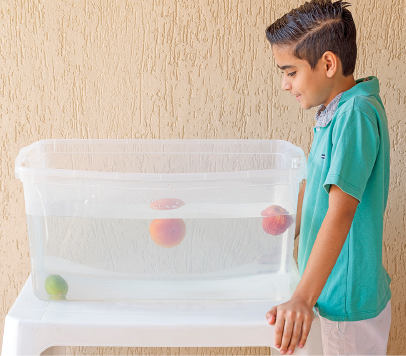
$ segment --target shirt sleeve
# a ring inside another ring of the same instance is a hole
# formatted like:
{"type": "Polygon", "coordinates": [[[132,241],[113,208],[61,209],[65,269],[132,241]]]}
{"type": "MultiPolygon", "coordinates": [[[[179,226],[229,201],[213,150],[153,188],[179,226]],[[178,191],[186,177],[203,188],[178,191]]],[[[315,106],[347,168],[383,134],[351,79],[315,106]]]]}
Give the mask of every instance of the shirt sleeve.
{"type": "Polygon", "coordinates": [[[344,192],[354,197],[361,202],[366,185],[374,166],[379,148],[379,133],[376,121],[372,119],[360,110],[352,108],[338,117],[332,133],[332,150],[329,170],[324,185],[326,192],[329,193],[331,185],[336,185],[344,192]]]}

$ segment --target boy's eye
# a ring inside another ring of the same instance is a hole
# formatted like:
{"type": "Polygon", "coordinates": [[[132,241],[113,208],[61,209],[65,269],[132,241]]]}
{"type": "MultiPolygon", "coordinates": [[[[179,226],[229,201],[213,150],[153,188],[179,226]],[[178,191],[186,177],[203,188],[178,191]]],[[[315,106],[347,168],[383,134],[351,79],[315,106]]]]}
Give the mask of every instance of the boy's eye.
{"type": "Polygon", "coordinates": [[[289,73],[286,74],[289,76],[294,76],[296,73],[296,71],[289,73]]]}

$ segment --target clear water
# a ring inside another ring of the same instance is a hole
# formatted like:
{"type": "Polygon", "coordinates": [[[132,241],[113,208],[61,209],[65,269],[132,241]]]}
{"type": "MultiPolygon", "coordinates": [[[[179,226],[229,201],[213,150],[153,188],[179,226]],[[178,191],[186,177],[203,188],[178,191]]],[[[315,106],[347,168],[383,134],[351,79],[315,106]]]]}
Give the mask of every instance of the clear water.
{"type": "Polygon", "coordinates": [[[280,236],[269,235],[262,228],[262,216],[244,217],[237,214],[232,217],[204,214],[202,218],[183,216],[186,227],[186,235],[180,244],[171,248],[164,248],[154,243],[149,232],[149,226],[154,218],[178,218],[179,211],[161,212],[152,218],[130,219],[65,216],[39,216],[27,215],[34,286],[35,293],[40,299],[49,300],[45,288],[45,278],[51,274],[59,274],[68,282],[69,290],[66,299],[77,300],[187,299],[266,299],[285,298],[289,293],[290,271],[295,223],[280,236]]]}

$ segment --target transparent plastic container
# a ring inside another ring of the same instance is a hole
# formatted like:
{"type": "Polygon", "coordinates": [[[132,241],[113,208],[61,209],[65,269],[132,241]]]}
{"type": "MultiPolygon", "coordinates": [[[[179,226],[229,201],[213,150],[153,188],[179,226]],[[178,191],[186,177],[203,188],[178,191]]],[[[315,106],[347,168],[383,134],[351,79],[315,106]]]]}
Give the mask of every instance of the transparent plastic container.
{"type": "Polygon", "coordinates": [[[285,299],[289,293],[290,277],[299,184],[306,175],[306,160],[302,150],[288,142],[275,140],[42,140],[20,150],[16,162],[16,177],[23,182],[29,240],[34,293],[40,299],[97,300],[220,299],[285,299]]]}

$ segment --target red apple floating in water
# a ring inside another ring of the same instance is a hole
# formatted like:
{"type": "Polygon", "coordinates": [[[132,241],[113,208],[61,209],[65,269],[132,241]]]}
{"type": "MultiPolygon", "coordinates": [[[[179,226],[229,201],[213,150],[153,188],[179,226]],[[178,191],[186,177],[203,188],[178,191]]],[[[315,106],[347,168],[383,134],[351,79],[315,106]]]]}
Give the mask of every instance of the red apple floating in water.
{"type": "Polygon", "coordinates": [[[286,231],[290,227],[295,220],[290,216],[288,211],[281,207],[277,205],[272,205],[267,208],[261,212],[261,215],[264,216],[262,223],[263,230],[268,234],[275,236],[280,235],[286,231]]]}

